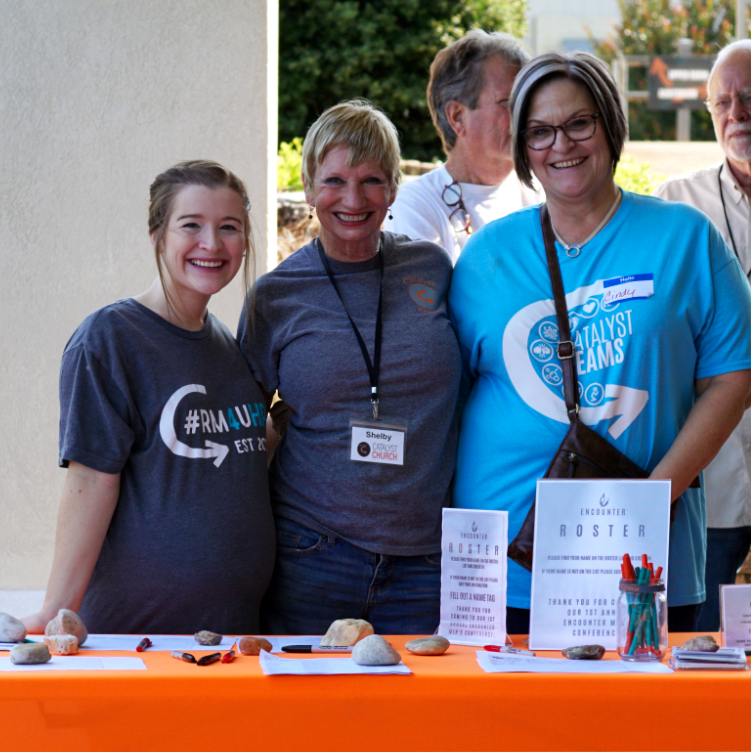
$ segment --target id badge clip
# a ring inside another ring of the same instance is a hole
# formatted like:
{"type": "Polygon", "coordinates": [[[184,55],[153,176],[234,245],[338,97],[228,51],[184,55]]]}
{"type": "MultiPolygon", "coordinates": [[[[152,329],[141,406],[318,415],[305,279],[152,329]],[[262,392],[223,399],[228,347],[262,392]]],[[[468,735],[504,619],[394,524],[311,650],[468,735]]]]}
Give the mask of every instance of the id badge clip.
{"type": "Polygon", "coordinates": [[[351,446],[350,459],[356,461],[403,466],[406,457],[407,435],[407,422],[400,419],[383,416],[376,418],[353,415],[350,419],[351,446]]]}

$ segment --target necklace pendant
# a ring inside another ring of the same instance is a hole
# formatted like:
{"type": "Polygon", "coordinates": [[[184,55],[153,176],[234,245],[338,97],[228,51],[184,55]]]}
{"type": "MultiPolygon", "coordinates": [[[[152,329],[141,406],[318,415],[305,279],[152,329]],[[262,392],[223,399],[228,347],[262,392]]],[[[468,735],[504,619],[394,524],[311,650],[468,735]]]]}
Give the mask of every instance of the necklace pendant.
{"type": "Polygon", "coordinates": [[[575,258],[579,256],[581,252],[581,246],[574,245],[570,246],[566,246],[566,253],[569,258],[575,258]]]}

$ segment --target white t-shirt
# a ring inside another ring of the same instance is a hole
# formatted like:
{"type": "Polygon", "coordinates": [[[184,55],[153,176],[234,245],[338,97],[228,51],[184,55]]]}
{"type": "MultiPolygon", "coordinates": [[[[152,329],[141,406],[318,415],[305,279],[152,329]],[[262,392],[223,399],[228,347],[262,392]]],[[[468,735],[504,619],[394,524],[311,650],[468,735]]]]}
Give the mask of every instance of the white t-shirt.
{"type": "MultiPolygon", "coordinates": [[[[445,248],[455,263],[469,236],[468,232],[456,232],[448,219],[457,207],[449,207],[442,199],[443,189],[455,181],[443,165],[434,170],[404,184],[400,188],[392,208],[393,220],[386,220],[383,229],[415,239],[423,238],[437,243],[445,248]]],[[[501,184],[492,186],[464,183],[460,183],[463,202],[470,216],[471,229],[474,233],[489,222],[505,216],[524,207],[534,205],[544,200],[543,193],[523,187],[514,171],[501,184]]]]}
{"type": "MultiPolygon", "coordinates": [[[[655,190],[654,195],[666,200],[683,202],[698,208],[711,219],[728,245],[733,249],[729,227],[744,273],[751,271],[751,248],[749,248],[751,217],[748,198],[736,183],[726,161],[719,178],[722,183],[727,216],[726,220],[719,191],[718,176],[721,164],[669,178],[655,190]]],[[[747,410],[742,419],[716,457],[704,472],[708,528],[729,528],[751,525],[751,410],[747,410]]]]}

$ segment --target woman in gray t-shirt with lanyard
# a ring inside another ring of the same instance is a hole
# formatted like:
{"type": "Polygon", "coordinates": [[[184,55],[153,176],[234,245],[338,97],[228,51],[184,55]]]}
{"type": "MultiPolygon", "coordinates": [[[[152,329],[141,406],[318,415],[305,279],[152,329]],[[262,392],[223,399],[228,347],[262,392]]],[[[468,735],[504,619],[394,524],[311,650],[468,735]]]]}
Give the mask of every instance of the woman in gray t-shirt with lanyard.
{"type": "Polygon", "coordinates": [[[277,448],[269,474],[277,532],[277,553],[274,575],[262,608],[262,628],[272,634],[322,634],[336,618],[366,618],[379,633],[432,633],[439,622],[441,509],[447,505],[455,461],[460,363],[458,344],[446,312],[446,296],[453,266],[447,253],[435,244],[380,231],[397,191],[400,157],[396,129],[384,114],[365,101],[357,100],[333,106],[308,130],[303,149],[303,176],[307,200],[319,215],[320,235],[259,280],[255,290],[255,320],[252,326],[241,320],[238,337],[259,384],[269,396],[278,391],[291,413],[288,429],[277,448]]]}

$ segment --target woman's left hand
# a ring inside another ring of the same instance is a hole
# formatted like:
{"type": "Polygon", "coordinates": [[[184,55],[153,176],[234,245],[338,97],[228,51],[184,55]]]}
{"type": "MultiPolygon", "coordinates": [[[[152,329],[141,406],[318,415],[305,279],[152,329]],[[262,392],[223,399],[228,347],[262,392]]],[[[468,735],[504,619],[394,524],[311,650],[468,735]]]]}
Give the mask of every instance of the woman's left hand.
{"type": "Polygon", "coordinates": [[[670,449],[650,475],[650,479],[672,479],[672,501],[676,500],[689,486],[695,477],[711,462],[742,418],[744,411],[751,401],[751,370],[741,370],[697,380],[695,386],[698,399],[691,410],[687,420],[670,449]]]}

